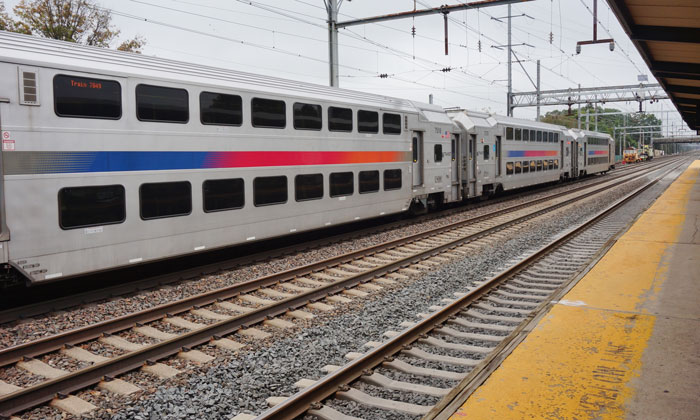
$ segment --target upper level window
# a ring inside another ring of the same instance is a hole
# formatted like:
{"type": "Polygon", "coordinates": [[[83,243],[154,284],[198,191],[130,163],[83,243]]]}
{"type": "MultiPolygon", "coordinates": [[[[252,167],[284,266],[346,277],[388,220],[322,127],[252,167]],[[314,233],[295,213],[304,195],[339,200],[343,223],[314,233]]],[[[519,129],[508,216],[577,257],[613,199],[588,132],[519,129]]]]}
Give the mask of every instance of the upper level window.
{"type": "Polygon", "coordinates": [[[379,123],[378,112],[370,111],[358,110],[358,132],[365,133],[379,133],[379,123]]]}
{"type": "Polygon", "coordinates": [[[351,132],[353,128],[353,113],[350,108],[328,107],[328,123],[330,131],[338,131],[351,132]]]}
{"type": "Polygon", "coordinates": [[[189,119],[189,113],[188,94],[187,90],[165,87],[140,84],[136,88],[136,96],[137,116],[140,121],[187,123],[189,119]]]}
{"type": "Polygon", "coordinates": [[[399,114],[383,113],[383,134],[401,134],[401,117],[399,114]]]}
{"type": "Polygon", "coordinates": [[[517,141],[522,140],[522,129],[520,128],[516,128],[515,131],[515,140],[517,141]]]}
{"type": "Polygon", "coordinates": [[[529,141],[529,136],[530,130],[526,129],[524,129],[522,135],[523,136],[522,140],[525,141],[529,141]]]}
{"type": "Polygon", "coordinates": [[[322,109],[320,105],[300,103],[295,103],[293,106],[294,128],[302,130],[321,130],[322,126],[322,109]]]}
{"type": "Polygon", "coordinates": [[[538,142],[542,142],[543,140],[543,135],[542,131],[537,131],[537,140],[538,142]]]}
{"type": "Polygon", "coordinates": [[[506,127],[506,140],[513,140],[514,138],[514,131],[513,127],[506,127]]]}
{"type": "Polygon", "coordinates": [[[71,117],[105,119],[120,119],[122,114],[121,99],[121,85],[115,81],[60,75],[56,75],[53,80],[54,92],[54,104],[56,114],[61,117],[71,117]]]}
{"type": "Polygon", "coordinates": [[[240,96],[208,92],[200,92],[200,119],[202,124],[213,125],[223,125],[240,126],[242,123],[242,100],[240,96]]]}
{"type": "Polygon", "coordinates": [[[285,101],[259,98],[253,98],[251,102],[252,106],[251,114],[252,118],[252,125],[255,127],[270,128],[284,128],[286,125],[286,106],[285,101]]]}

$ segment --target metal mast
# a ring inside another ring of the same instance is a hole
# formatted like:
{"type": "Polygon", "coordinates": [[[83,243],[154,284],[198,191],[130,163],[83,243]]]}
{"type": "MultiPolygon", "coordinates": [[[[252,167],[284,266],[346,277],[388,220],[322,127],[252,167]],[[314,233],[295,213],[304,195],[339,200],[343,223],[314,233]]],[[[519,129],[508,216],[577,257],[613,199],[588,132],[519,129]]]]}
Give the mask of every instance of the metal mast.
{"type": "Polygon", "coordinates": [[[512,42],[511,19],[512,21],[511,12],[511,4],[508,4],[508,46],[507,44],[508,52],[508,81],[507,104],[507,115],[511,117],[513,116],[512,99],[512,42]]]}
{"type": "Polygon", "coordinates": [[[327,0],[326,7],[328,14],[329,49],[330,81],[330,87],[339,87],[338,49],[338,35],[337,22],[339,6],[338,4],[338,0],[327,0]]]}

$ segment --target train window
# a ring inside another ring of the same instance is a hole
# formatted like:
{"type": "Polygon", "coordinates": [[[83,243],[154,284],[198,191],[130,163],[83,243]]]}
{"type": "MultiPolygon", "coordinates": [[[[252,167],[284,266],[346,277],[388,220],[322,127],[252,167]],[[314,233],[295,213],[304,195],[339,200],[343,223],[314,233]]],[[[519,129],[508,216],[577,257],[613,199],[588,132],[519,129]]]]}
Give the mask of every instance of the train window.
{"type": "Polygon", "coordinates": [[[358,176],[359,180],[359,191],[362,195],[364,193],[379,192],[379,170],[375,171],[361,171],[358,176]]]}
{"type": "Polygon", "coordinates": [[[451,141],[451,160],[454,162],[456,159],[456,140],[453,138],[451,141]]]}
{"type": "Polygon", "coordinates": [[[554,142],[557,143],[559,142],[559,133],[554,133],[554,142]]]}
{"type": "Polygon", "coordinates": [[[518,141],[521,140],[522,140],[522,129],[520,128],[516,128],[515,131],[515,136],[514,140],[518,141]]]}
{"type": "Polygon", "coordinates": [[[202,185],[204,212],[211,212],[235,209],[239,209],[244,207],[244,181],[239,177],[234,179],[228,179],[206,180],[202,185]]]}
{"type": "Polygon", "coordinates": [[[399,169],[392,169],[390,170],[384,170],[384,190],[396,190],[402,188],[402,171],[399,169]]]}
{"type": "Polygon", "coordinates": [[[548,166],[548,161],[546,160],[544,160],[543,163],[543,170],[546,171],[550,168],[548,166]]]}
{"type": "Polygon", "coordinates": [[[554,142],[554,133],[550,132],[548,134],[550,144],[552,142],[554,142]]]}
{"type": "Polygon", "coordinates": [[[354,191],[353,176],[353,172],[343,172],[339,173],[330,173],[330,197],[347,196],[352,195],[354,191]]]}
{"type": "Polygon", "coordinates": [[[514,170],[514,166],[513,162],[507,162],[506,165],[506,174],[508,175],[512,175],[514,170]]]}
{"type": "Polygon", "coordinates": [[[120,223],[124,221],[126,216],[125,209],[125,188],[121,185],[110,185],[106,186],[68,187],[61,189],[58,194],[59,216],[59,225],[63,230],[92,226],[120,223]]]}
{"type": "Polygon", "coordinates": [[[365,133],[379,133],[379,119],[378,112],[370,111],[358,110],[358,132],[365,133]]]}
{"type": "Polygon", "coordinates": [[[515,174],[521,174],[522,172],[522,168],[521,163],[520,161],[516,161],[515,164],[515,174]]]}
{"type": "Polygon", "coordinates": [[[418,159],[418,153],[419,155],[418,146],[418,139],[417,137],[413,137],[412,142],[412,155],[413,163],[417,163],[418,159]]]}
{"type": "Polygon", "coordinates": [[[191,184],[185,180],[178,182],[148,183],[141,185],[139,190],[140,200],[140,208],[141,218],[145,220],[161,218],[187,215],[191,213],[191,184]]]}
{"type": "Polygon", "coordinates": [[[255,178],[253,184],[254,200],[254,204],[256,207],[270,205],[287,203],[288,195],[287,176],[271,176],[269,177],[259,177],[255,178]]]}
{"type": "Polygon", "coordinates": [[[322,126],[322,109],[320,105],[300,103],[294,103],[293,107],[294,127],[295,129],[304,130],[321,130],[322,126]]]}
{"type": "Polygon", "coordinates": [[[348,108],[330,107],[328,109],[328,122],[330,131],[336,131],[351,132],[353,128],[353,120],[352,110],[348,108]]]}
{"type": "Polygon", "coordinates": [[[120,119],[122,114],[121,93],[121,85],[115,81],[63,75],[58,75],[53,78],[54,96],[54,109],[56,114],[61,117],[91,118],[102,119],[120,119]]]}
{"type": "Polygon", "coordinates": [[[529,136],[530,130],[524,129],[522,134],[523,136],[522,140],[525,141],[529,141],[529,136]]]}
{"type": "Polygon", "coordinates": [[[297,175],[295,178],[295,197],[296,201],[303,201],[321,199],[324,193],[323,178],[323,174],[309,174],[305,175],[297,175]]]}
{"type": "Polygon", "coordinates": [[[398,114],[384,113],[382,118],[383,128],[383,134],[401,134],[401,116],[398,114]]]}
{"type": "Polygon", "coordinates": [[[240,126],[242,123],[242,100],[241,96],[207,92],[200,92],[200,120],[202,124],[209,125],[221,125],[240,126]]]}
{"type": "Polygon", "coordinates": [[[286,105],[284,101],[278,100],[259,98],[253,98],[251,102],[251,108],[252,124],[254,127],[269,128],[284,128],[286,125],[286,105]]]}
{"type": "Polygon", "coordinates": [[[535,172],[536,170],[536,161],[532,160],[534,161],[530,161],[530,172],[535,172]]]}
{"type": "Polygon", "coordinates": [[[542,160],[538,160],[537,163],[537,171],[542,171],[543,169],[543,164],[542,160]]]}
{"type": "Polygon", "coordinates": [[[506,127],[506,140],[513,140],[514,138],[514,134],[513,127],[506,127]]]}
{"type": "Polygon", "coordinates": [[[441,144],[437,144],[435,145],[434,146],[434,162],[439,163],[437,162],[441,162],[443,157],[442,146],[441,144]]]}
{"type": "Polygon", "coordinates": [[[522,164],[522,172],[524,173],[528,173],[529,171],[529,162],[527,161],[523,161],[522,164]]]}
{"type": "Polygon", "coordinates": [[[542,131],[537,131],[537,142],[542,142],[542,139],[543,135],[542,131]]]}
{"type": "Polygon", "coordinates": [[[555,160],[554,161],[554,169],[558,169],[559,167],[559,160],[557,159],[555,160]]]}
{"type": "Polygon", "coordinates": [[[187,90],[167,87],[140,84],[136,88],[136,95],[137,117],[140,121],[163,122],[186,123],[189,119],[189,111],[188,94],[187,90]]]}
{"type": "Polygon", "coordinates": [[[530,130],[530,141],[532,142],[536,141],[536,131],[534,130],[530,130]]]}
{"type": "Polygon", "coordinates": [[[490,157],[490,145],[484,145],[483,148],[483,159],[486,161],[488,161],[490,157]]]}
{"type": "Polygon", "coordinates": [[[549,169],[556,169],[554,165],[554,161],[553,160],[549,160],[549,169]]]}

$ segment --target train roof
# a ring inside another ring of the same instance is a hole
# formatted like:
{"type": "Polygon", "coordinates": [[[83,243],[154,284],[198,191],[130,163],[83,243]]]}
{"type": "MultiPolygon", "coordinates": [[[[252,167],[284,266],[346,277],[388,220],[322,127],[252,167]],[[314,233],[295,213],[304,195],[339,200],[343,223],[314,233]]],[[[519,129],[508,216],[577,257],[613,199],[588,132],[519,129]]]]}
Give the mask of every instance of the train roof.
{"type": "Polygon", "coordinates": [[[418,103],[403,99],[285,79],[184,62],[90,46],[8,32],[0,31],[0,61],[9,62],[28,66],[58,68],[102,75],[143,77],[245,90],[253,90],[276,95],[288,95],[372,106],[406,112],[441,109],[432,105],[418,103]]]}
{"type": "Polygon", "coordinates": [[[477,127],[488,128],[496,126],[497,124],[510,125],[545,130],[558,130],[564,132],[568,129],[563,126],[546,123],[523,119],[516,118],[500,115],[462,109],[446,109],[450,116],[467,130],[477,127]]]}

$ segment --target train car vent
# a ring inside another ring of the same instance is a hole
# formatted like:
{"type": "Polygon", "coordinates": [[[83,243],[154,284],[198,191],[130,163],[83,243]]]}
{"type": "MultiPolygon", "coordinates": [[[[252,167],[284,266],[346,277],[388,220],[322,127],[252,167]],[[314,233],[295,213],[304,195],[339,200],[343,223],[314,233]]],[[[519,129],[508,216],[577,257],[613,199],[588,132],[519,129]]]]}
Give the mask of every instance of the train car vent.
{"type": "Polygon", "coordinates": [[[20,91],[19,89],[20,98],[19,102],[21,105],[36,106],[40,105],[39,96],[39,90],[38,69],[31,69],[19,68],[19,81],[20,91]]]}

